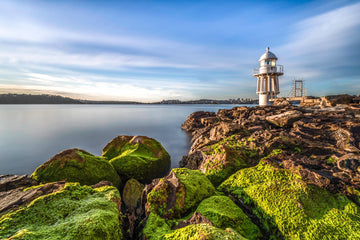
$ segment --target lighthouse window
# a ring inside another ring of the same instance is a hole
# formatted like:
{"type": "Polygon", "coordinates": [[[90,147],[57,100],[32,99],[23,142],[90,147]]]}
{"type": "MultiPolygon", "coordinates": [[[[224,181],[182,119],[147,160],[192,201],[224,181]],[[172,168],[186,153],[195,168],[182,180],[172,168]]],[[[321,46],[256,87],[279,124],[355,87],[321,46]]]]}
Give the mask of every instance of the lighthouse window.
{"type": "Polygon", "coordinates": [[[266,61],[266,62],[268,66],[270,62],[268,61],[266,61]]]}
{"type": "Polygon", "coordinates": [[[275,60],[272,60],[271,62],[271,66],[275,66],[276,64],[275,60]]]}

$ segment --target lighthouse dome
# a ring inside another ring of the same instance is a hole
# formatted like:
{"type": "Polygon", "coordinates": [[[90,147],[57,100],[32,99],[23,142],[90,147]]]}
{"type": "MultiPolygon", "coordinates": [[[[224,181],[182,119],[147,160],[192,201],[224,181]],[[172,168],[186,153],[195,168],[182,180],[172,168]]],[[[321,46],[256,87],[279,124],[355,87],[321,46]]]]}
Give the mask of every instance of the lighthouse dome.
{"type": "Polygon", "coordinates": [[[276,60],[278,59],[275,54],[269,51],[269,46],[268,48],[267,46],[266,51],[260,58],[259,61],[261,61],[267,59],[276,59],[276,60]]]}

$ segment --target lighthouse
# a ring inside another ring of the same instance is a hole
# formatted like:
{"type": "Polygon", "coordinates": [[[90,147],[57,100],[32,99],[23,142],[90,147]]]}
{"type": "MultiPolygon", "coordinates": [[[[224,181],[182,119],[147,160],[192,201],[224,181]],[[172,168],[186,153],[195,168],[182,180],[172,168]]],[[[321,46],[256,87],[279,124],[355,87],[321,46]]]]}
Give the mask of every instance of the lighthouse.
{"type": "Polygon", "coordinates": [[[269,51],[269,47],[267,47],[266,52],[261,56],[259,60],[261,66],[255,69],[254,68],[254,72],[253,76],[257,78],[257,90],[256,92],[259,96],[259,106],[265,106],[269,105],[269,99],[275,99],[278,94],[280,93],[279,88],[279,76],[283,75],[283,65],[277,65],[276,62],[278,59],[275,54],[269,51]]]}

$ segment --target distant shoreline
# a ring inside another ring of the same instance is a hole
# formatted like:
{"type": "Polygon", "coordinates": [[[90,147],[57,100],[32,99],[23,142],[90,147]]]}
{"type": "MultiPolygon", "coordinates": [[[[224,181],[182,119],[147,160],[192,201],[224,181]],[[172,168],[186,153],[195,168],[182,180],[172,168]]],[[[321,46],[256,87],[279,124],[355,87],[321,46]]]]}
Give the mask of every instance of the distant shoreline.
{"type": "Polygon", "coordinates": [[[152,102],[148,103],[132,101],[106,101],[84,100],[75,99],[56,95],[45,95],[17,94],[0,94],[0,104],[62,104],[111,104],[115,105],[119,104],[136,105],[148,105],[152,104],[165,105],[178,105],[201,104],[212,104],[216,105],[223,104],[258,104],[258,100],[248,99],[237,99],[221,100],[205,99],[184,101],[176,100],[165,100],[158,102],[152,102]]]}

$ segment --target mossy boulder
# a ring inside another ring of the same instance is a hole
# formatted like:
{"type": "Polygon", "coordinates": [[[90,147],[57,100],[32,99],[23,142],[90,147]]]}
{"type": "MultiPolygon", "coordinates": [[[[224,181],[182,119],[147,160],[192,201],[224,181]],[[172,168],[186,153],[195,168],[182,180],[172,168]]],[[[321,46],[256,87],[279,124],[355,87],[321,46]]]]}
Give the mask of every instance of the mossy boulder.
{"type": "Polygon", "coordinates": [[[142,192],[144,188],[144,185],[139,182],[135,179],[131,178],[133,179],[128,180],[125,185],[123,191],[123,200],[127,208],[132,209],[136,207],[139,199],[141,198],[142,192]]]}
{"type": "Polygon", "coordinates": [[[142,232],[145,239],[150,240],[161,240],[165,234],[170,233],[172,232],[171,227],[167,224],[165,219],[162,218],[158,215],[154,213],[150,213],[146,221],[146,224],[142,232]]]}
{"type": "Polygon", "coordinates": [[[181,183],[174,173],[169,173],[171,174],[167,177],[159,180],[159,181],[154,187],[147,195],[147,200],[146,209],[148,213],[153,212],[167,219],[180,218],[184,212],[185,202],[185,187],[183,183],[181,183]]]}
{"type": "Polygon", "coordinates": [[[247,140],[243,140],[241,136],[237,135],[233,135],[215,144],[206,147],[201,150],[204,159],[199,168],[210,180],[215,186],[217,186],[226,179],[234,173],[239,170],[243,168],[255,165],[259,159],[259,154],[257,150],[250,147],[247,140]]]}
{"type": "Polygon", "coordinates": [[[181,183],[185,184],[185,209],[190,209],[199,204],[203,199],[215,194],[215,189],[211,182],[208,180],[204,174],[197,170],[191,170],[184,168],[177,168],[172,170],[179,179],[181,183]]]}
{"type": "Polygon", "coordinates": [[[289,239],[323,239],[328,237],[332,239],[360,239],[360,211],[359,207],[342,194],[333,194],[323,189],[311,184],[306,183],[297,175],[286,169],[281,168],[262,160],[257,166],[240,170],[225,181],[219,186],[219,190],[232,195],[243,202],[247,206],[252,207],[253,214],[257,216],[265,229],[273,238],[278,239],[284,238],[289,239]]]}
{"type": "Polygon", "coordinates": [[[234,229],[243,236],[249,239],[261,239],[262,237],[260,230],[250,219],[230,198],[226,196],[211,196],[201,202],[196,211],[200,213],[208,219],[213,223],[215,227],[223,229],[230,228],[234,229]]]}
{"type": "Polygon", "coordinates": [[[168,219],[181,218],[186,213],[193,209],[204,199],[215,194],[215,188],[204,174],[197,170],[192,170],[184,168],[177,168],[172,170],[167,177],[154,181],[152,184],[147,186],[148,190],[146,208],[148,212],[153,212],[163,217],[168,219]]]}
{"type": "Polygon", "coordinates": [[[183,228],[178,229],[170,233],[164,235],[163,239],[166,240],[178,239],[179,240],[186,240],[190,239],[195,240],[212,239],[217,240],[243,240],[241,239],[247,240],[238,233],[232,229],[229,228],[224,230],[215,227],[208,224],[196,224],[192,225],[189,225],[183,228]]]}
{"type": "Polygon", "coordinates": [[[118,136],[108,143],[103,150],[102,156],[108,159],[111,165],[113,165],[119,175],[120,175],[127,179],[134,178],[143,183],[149,183],[152,179],[162,177],[168,173],[171,163],[170,156],[158,141],[152,138],[141,136],[118,136]]]}
{"type": "Polygon", "coordinates": [[[45,184],[37,185],[20,186],[21,187],[4,192],[0,192],[0,216],[12,210],[16,210],[21,207],[25,206],[37,198],[41,196],[56,192],[62,189],[65,185],[65,181],[60,181],[58,182],[54,182],[45,184]]]}
{"type": "Polygon", "coordinates": [[[245,239],[238,233],[235,230],[228,228],[224,230],[213,226],[210,224],[203,223],[190,225],[174,230],[173,231],[167,223],[166,220],[155,214],[151,213],[148,218],[145,226],[143,230],[143,236],[148,240],[169,240],[176,239],[183,240],[194,239],[192,240],[201,239],[226,239],[230,240],[234,239],[238,240],[245,239]]]}
{"type": "Polygon", "coordinates": [[[110,160],[120,155],[123,151],[123,149],[124,145],[128,143],[133,137],[133,136],[120,135],[111,140],[103,149],[102,152],[102,156],[110,160]]]}
{"type": "Polygon", "coordinates": [[[12,211],[0,217],[0,239],[74,239],[122,239],[122,234],[119,220],[121,199],[118,190],[112,186],[105,186],[93,189],[87,186],[82,186],[78,183],[67,183],[64,188],[54,193],[42,196],[32,201],[30,204],[15,211],[12,211]]]}
{"type": "Polygon", "coordinates": [[[92,185],[105,180],[112,182],[114,186],[118,187],[122,184],[119,176],[112,165],[104,158],[95,156],[81,149],[70,149],[59,153],[37,168],[30,177],[42,183],[44,183],[65,180],[69,182],[78,182],[84,185],[92,185]]]}

